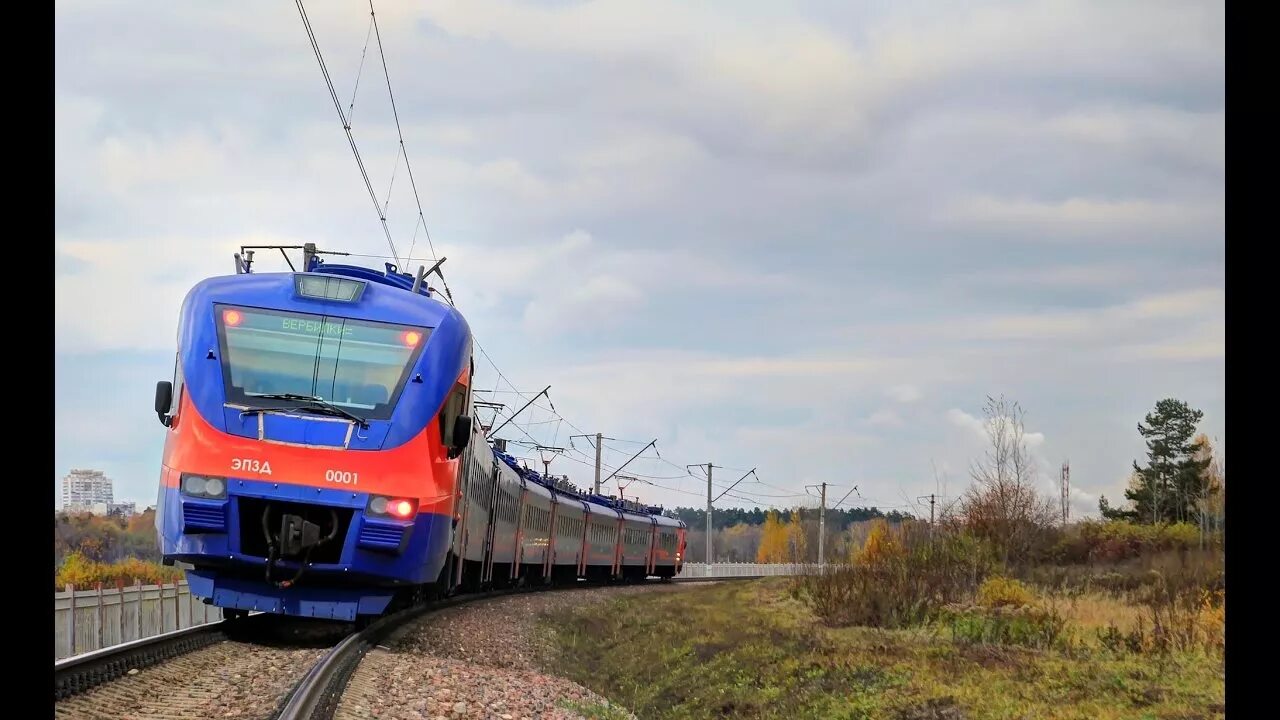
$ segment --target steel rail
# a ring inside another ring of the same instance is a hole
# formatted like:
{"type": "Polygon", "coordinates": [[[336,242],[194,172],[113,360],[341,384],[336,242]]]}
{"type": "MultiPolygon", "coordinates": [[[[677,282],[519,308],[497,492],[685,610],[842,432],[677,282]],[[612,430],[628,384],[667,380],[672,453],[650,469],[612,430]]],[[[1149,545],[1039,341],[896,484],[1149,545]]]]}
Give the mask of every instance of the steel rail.
{"type": "Polygon", "coordinates": [[[363,630],[349,636],[326,653],[294,687],[275,716],[275,720],[331,720],[348,682],[366,653],[381,642],[388,634],[409,621],[443,609],[519,593],[636,586],[646,584],[714,582],[759,579],[767,576],[734,576],[736,577],[674,578],[667,582],[648,580],[642,583],[623,584],[593,583],[582,582],[574,585],[551,586],[536,588],[514,588],[455,596],[398,612],[379,619],[363,630]]]}

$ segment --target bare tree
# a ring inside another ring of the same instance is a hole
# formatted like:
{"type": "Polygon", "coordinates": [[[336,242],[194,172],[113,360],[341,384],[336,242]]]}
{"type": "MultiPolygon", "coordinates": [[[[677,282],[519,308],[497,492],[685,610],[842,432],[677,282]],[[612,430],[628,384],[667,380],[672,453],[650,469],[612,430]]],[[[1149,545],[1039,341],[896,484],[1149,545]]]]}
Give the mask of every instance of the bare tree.
{"type": "Polygon", "coordinates": [[[1008,400],[1003,395],[998,398],[989,398],[984,410],[986,433],[990,444],[984,459],[973,463],[970,472],[974,482],[965,493],[958,509],[965,525],[974,533],[988,538],[1000,548],[1005,561],[1024,559],[1040,536],[1054,521],[1053,500],[1036,489],[1037,469],[1025,443],[1024,412],[1017,402],[1008,400]]]}

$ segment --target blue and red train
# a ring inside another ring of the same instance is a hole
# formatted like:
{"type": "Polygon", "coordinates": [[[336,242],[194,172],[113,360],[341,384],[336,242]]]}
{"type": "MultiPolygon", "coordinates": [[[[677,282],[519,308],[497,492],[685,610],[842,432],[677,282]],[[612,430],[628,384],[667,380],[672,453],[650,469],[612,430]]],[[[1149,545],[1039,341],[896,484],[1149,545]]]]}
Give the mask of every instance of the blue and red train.
{"type": "Polygon", "coordinates": [[[254,611],[357,621],[432,596],[516,584],[670,578],[681,571],[686,528],[655,508],[579,492],[569,484],[517,466],[515,459],[495,448],[472,417],[472,336],[465,318],[416,275],[328,263],[308,244],[301,272],[255,273],[250,262],[236,256],[237,274],[206,279],[192,288],[181,307],[174,378],[157,384],[156,411],[166,430],[156,521],[164,562],[184,566],[192,592],[232,617],[254,611]]]}

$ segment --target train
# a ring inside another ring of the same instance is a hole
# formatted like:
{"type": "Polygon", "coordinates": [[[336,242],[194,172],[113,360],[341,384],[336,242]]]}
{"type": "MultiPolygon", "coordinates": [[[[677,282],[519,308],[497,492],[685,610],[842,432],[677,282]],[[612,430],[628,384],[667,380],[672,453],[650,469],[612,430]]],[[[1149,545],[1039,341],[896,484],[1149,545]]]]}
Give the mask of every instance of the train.
{"type": "Polygon", "coordinates": [[[361,622],[431,598],[500,587],[673,578],[683,567],[687,527],[657,507],[581,490],[567,480],[525,468],[475,420],[473,336],[465,317],[430,284],[424,267],[412,275],[387,262],[382,269],[326,262],[314,244],[302,245],[302,267],[285,272],[256,272],[251,249],[235,255],[235,273],[207,278],[192,286],[180,307],[173,378],[156,383],[155,412],[165,431],[155,525],[164,564],[183,568],[192,593],[232,618],[255,612],[361,622]]]}

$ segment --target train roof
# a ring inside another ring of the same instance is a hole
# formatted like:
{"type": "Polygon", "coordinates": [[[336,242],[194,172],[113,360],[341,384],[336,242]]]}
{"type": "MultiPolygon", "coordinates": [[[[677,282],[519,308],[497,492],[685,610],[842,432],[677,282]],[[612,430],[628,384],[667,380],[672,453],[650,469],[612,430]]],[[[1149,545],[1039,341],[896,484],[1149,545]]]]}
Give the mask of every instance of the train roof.
{"type": "Polygon", "coordinates": [[[425,284],[413,295],[413,279],[396,271],[390,263],[384,272],[353,266],[315,264],[308,272],[256,272],[209,277],[196,284],[188,294],[188,300],[201,307],[206,302],[277,307],[301,311],[339,312],[360,319],[380,321],[406,322],[427,327],[439,327],[451,316],[465,324],[465,320],[456,309],[439,298],[425,284]],[[357,281],[360,286],[353,297],[345,299],[305,295],[305,280],[319,275],[335,276],[357,281]]]}
{"type": "Polygon", "coordinates": [[[665,518],[663,506],[658,505],[644,505],[636,502],[609,496],[597,495],[578,488],[565,477],[546,476],[531,469],[521,467],[516,458],[492,447],[494,455],[515,472],[527,481],[547,489],[558,495],[572,497],[596,506],[635,515],[652,516],[665,518]]]}

